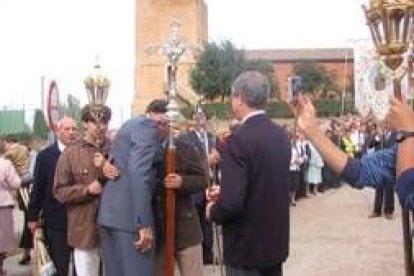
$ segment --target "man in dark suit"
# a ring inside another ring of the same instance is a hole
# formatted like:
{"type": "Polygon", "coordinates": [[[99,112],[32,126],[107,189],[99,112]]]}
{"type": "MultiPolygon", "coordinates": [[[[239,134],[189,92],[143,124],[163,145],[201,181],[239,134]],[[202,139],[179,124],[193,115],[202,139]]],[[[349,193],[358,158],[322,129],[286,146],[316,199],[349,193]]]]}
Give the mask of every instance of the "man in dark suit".
{"type": "Polygon", "coordinates": [[[57,201],[54,197],[52,191],[54,180],[55,170],[58,159],[65,146],[71,143],[76,139],[77,129],[75,121],[71,118],[65,117],[58,122],[56,131],[57,141],[53,144],[47,147],[38,153],[36,160],[33,178],[33,188],[30,195],[30,199],[28,207],[28,220],[29,228],[34,232],[36,228],[41,226],[39,220],[39,215],[42,211],[43,226],[47,248],[57,271],[57,276],[67,276],[71,250],[67,243],[67,215],[65,206],[57,201]]]}
{"type": "Polygon", "coordinates": [[[210,189],[208,193],[208,202],[206,210],[207,218],[222,225],[223,229],[224,260],[227,276],[268,276],[282,275],[282,265],[288,257],[289,241],[289,169],[291,154],[289,138],[285,130],[271,121],[266,115],[263,109],[269,96],[270,86],[267,78],[257,71],[248,71],[241,74],[233,83],[231,99],[234,116],[241,121],[241,125],[237,132],[230,137],[223,153],[223,159],[221,165],[222,180],[220,189],[210,189]]]}
{"type": "MultiPolygon", "coordinates": [[[[204,163],[209,173],[209,177],[212,179],[215,173],[214,166],[216,166],[220,158],[219,154],[216,148],[216,143],[215,138],[211,133],[207,131],[207,118],[204,112],[199,109],[191,115],[195,125],[194,129],[189,131],[182,136],[183,140],[194,147],[202,157],[204,163]]],[[[213,264],[213,228],[211,223],[205,219],[205,215],[206,199],[204,189],[193,195],[193,199],[200,221],[201,227],[203,234],[203,260],[204,264],[213,264]]]]}

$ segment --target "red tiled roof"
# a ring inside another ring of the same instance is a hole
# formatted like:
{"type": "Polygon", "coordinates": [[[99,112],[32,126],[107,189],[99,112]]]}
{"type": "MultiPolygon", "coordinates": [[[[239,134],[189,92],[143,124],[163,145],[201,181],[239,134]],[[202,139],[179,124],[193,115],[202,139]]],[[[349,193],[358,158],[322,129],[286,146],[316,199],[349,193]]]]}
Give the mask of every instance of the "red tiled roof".
{"type": "Polygon", "coordinates": [[[260,59],[274,61],[301,61],[305,60],[322,61],[331,61],[344,60],[346,55],[348,60],[353,60],[353,48],[320,48],[318,49],[280,49],[258,50],[244,50],[245,55],[246,59],[260,59]]]}

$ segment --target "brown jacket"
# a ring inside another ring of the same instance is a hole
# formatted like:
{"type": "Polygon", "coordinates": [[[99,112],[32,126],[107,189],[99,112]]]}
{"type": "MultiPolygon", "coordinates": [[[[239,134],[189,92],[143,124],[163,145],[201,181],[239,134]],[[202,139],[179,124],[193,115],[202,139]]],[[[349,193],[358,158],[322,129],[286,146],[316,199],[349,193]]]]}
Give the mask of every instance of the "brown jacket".
{"type": "Polygon", "coordinates": [[[88,194],[87,189],[89,184],[98,179],[99,173],[98,169],[94,166],[93,161],[94,154],[99,151],[103,152],[84,140],[80,140],[66,148],[59,158],[56,169],[53,193],[56,199],[67,206],[67,220],[68,244],[74,248],[87,249],[92,249],[99,246],[99,238],[96,220],[99,201],[99,196],[92,195],[88,194]]]}
{"type": "MultiPolygon", "coordinates": [[[[180,138],[176,140],[176,173],[182,176],[183,182],[182,187],[177,191],[176,196],[176,249],[181,250],[197,244],[201,243],[202,239],[202,234],[199,219],[192,198],[192,194],[202,191],[206,188],[208,179],[207,176],[207,171],[201,155],[197,151],[192,145],[184,142],[180,138]]],[[[165,231],[164,224],[165,217],[164,212],[156,209],[157,214],[155,215],[156,219],[158,243],[161,247],[164,242],[165,231]]],[[[164,188],[161,193],[156,194],[156,200],[164,205],[164,188]]]]}

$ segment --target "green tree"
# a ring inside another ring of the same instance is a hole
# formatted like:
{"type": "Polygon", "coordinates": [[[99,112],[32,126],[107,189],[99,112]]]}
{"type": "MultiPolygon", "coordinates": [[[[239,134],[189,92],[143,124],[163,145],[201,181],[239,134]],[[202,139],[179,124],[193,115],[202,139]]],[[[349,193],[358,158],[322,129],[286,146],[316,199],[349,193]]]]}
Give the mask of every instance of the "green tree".
{"type": "Polygon", "coordinates": [[[194,91],[207,99],[212,100],[220,97],[223,102],[226,97],[230,95],[232,82],[242,71],[249,70],[257,70],[267,75],[271,80],[273,91],[276,91],[275,79],[272,64],[262,60],[246,60],[243,51],[238,49],[229,41],[223,41],[220,43],[212,42],[205,45],[202,53],[198,58],[195,66],[190,73],[190,83],[194,91]]]}
{"type": "Polygon", "coordinates": [[[302,84],[305,91],[310,93],[316,96],[320,95],[322,96],[326,96],[326,92],[331,90],[338,91],[338,89],[333,76],[322,66],[316,63],[312,62],[302,62],[296,64],[293,68],[294,74],[300,76],[302,79],[302,84]]]}
{"type": "Polygon", "coordinates": [[[243,52],[238,50],[230,41],[225,41],[221,43],[219,55],[220,67],[218,68],[219,74],[219,85],[220,91],[219,93],[223,102],[225,97],[231,95],[231,86],[234,79],[245,69],[246,63],[243,52]]]}
{"type": "Polygon", "coordinates": [[[36,109],[35,114],[34,120],[33,131],[34,135],[40,138],[45,139],[47,138],[47,135],[49,131],[49,129],[45,120],[43,111],[39,109],[36,109]]]}
{"type": "Polygon", "coordinates": [[[220,79],[220,71],[216,69],[220,67],[220,49],[218,44],[214,43],[205,44],[204,49],[202,53],[199,57],[195,67],[191,70],[190,75],[190,83],[194,91],[199,94],[204,96],[207,99],[215,99],[219,94],[220,88],[220,84],[218,80],[220,79]]]}

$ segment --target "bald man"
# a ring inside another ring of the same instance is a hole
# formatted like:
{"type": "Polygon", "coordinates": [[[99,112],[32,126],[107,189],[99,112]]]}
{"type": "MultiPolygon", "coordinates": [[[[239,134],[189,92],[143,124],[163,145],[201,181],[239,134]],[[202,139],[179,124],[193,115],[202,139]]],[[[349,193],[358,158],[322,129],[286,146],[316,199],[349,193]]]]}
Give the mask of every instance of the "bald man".
{"type": "Polygon", "coordinates": [[[70,256],[72,250],[67,243],[67,216],[65,206],[57,201],[54,197],[52,191],[54,180],[55,170],[58,158],[66,146],[74,141],[77,137],[77,128],[76,123],[71,117],[65,117],[58,122],[56,131],[57,141],[44,149],[38,153],[35,166],[33,178],[33,188],[31,192],[28,210],[28,215],[29,227],[33,233],[36,228],[41,226],[39,222],[39,215],[42,211],[43,226],[47,246],[49,253],[56,268],[58,276],[67,276],[70,256]]]}

